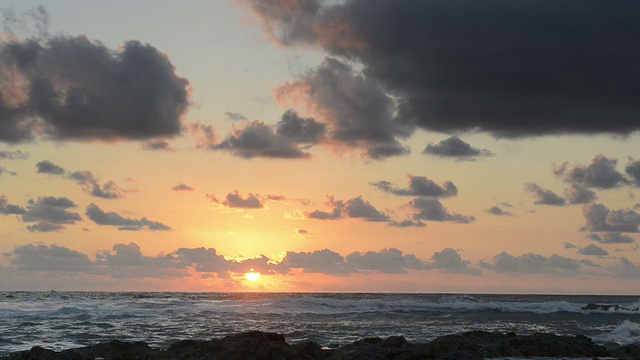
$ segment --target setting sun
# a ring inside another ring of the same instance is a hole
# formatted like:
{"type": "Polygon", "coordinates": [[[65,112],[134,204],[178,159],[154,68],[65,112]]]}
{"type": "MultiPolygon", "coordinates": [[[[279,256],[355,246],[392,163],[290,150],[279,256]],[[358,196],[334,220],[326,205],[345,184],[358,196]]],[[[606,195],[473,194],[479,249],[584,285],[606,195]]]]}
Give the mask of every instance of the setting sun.
{"type": "Polygon", "coordinates": [[[246,279],[250,281],[255,281],[259,280],[260,276],[260,273],[258,272],[254,272],[254,269],[250,269],[250,272],[247,272],[245,275],[246,279]]]}

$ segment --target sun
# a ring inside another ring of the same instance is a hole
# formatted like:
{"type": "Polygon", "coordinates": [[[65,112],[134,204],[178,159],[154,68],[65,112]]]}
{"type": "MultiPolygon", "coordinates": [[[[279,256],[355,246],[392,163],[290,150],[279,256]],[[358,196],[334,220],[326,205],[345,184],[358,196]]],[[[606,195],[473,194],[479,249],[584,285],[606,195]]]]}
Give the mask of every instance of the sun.
{"type": "Polygon", "coordinates": [[[253,268],[251,268],[249,272],[245,273],[245,276],[248,281],[250,281],[254,282],[260,279],[260,274],[259,272],[255,272],[253,268]]]}

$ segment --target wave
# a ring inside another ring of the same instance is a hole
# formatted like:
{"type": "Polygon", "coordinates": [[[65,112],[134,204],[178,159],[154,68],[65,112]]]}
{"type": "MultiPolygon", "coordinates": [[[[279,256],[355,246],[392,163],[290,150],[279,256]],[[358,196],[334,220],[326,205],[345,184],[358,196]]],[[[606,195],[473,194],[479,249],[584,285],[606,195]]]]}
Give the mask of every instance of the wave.
{"type": "Polygon", "coordinates": [[[640,324],[626,320],[619,325],[614,329],[611,332],[596,336],[593,337],[594,341],[601,343],[614,343],[625,346],[623,345],[635,344],[640,343],[640,324]]]}

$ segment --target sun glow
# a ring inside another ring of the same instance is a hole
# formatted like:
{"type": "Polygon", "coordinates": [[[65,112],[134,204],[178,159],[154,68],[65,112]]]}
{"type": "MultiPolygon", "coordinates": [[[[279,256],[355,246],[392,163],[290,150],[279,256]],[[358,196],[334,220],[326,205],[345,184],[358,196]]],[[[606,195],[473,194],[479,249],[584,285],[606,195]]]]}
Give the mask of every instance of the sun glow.
{"type": "Polygon", "coordinates": [[[257,281],[260,277],[260,273],[259,272],[255,272],[254,269],[250,269],[250,271],[246,273],[245,274],[246,279],[249,281],[253,281],[253,282],[257,281]]]}

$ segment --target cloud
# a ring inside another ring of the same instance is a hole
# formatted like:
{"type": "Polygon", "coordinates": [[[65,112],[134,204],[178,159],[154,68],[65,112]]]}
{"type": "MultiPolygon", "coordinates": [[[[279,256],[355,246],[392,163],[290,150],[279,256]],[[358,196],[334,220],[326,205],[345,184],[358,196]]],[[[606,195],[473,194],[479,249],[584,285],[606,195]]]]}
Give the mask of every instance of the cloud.
{"type": "Polygon", "coordinates": [[[173,191],[180,192],[186,191],[187,192],[191,192],[195,190],[191,187],[182,183],[179,184],[171,188],[173,191]]]}
{"type": "Polygon", "coordinates": [[[29,158],[30,154],[27,152],[23,152],[19,150],[15,151],[0,151],[0,159],[5,160],[3,159],[12,160],[25,160],[29,158]]]}
{"type": "Polygon", "coordinates": [[[453,136],[441,141],[437,144],[428,144],[422,153],[425,154],[445,158],[453,158],[459,160],[466,160],[473,161],[478,157],[483,157],[492,156],[495,154],[485,149],[474,148],[470,145],[456,136],[453,136]]]}
{"type": "Polygon", "coordinates": [[[357,218],[373,222],[385,222],[389,220],[389,216],[386,214],[378,210],[367,201],[360,196],[345,201],[341,200],[335,200],[332,196],[328,196],[328,200],[326,205],[332,208],[330,212],[318,210],[311,212],[306,212],[305,215],[308,218],[323,220],[335,220],[349,218],[357,218]]]}
{"type": "Polygon", "coordinates": [[[572,184],[569,188],[565,189],[564,192],[565,197],[570,204],[585,204],[590,203],[596,200],[597,198],[596,194],[592,191],[585,188],[580,185],[576,184],[572,184]]]}
{"type": "Polygon", "coordinates": [[[429,264],[418,259],[415,255],[405,254],[401,251],[392,247],[391,249],[385,249],[379,252],[369,251],[365,253],[357,252],[352,253],[346,256],[348,263],[355,266],[359,270],[374,270],[382,273],[399,274],[407,273],[407,269],[425,270],[430,268],[429,264]]]}
{"type": "Polygon", "coordinates": [[[45,272],[60,271],[71,272],[86,271],[90,271],[93,265],[91,261],[87,255],[80,252],[56,245],[39,245],[30,244],[26,245],[18,246],[9,254],[9,260],[12,265],[16,266],[18,270],[29,271],[41,271],[45,272]]]}
{"type": "Polygon", "coordinates": [[[589,239],[598,242],[602,244],[615,244],[634,243],[635,239],[628,235],[617,232],[605,232],[603,233],[591,233],[586,236],[589,239]]]}
{"type": "Polygon", "coordinates": [[[602,257],[603,256],[609,255],[609,253],[605,250],[604,249],[592,244],[589,245],[584,247],[579,248],[578,251],[579,254],[591,256],[598,256],[602,257]]]}
{"type": "Polygon", "coordinates": [[[173,147],[171,145],[167,140],[161,139],[155,139],[157,140],[152,140],[144,142],[140,145],[143,150],[152,151],[174,151],[173,147]]]}
{"type": "Polygon", "coordinates": [[[284,269],[300,269],[306,273],[320,273],[332,275],[346,275],[355,273],[357,270],[353,264],[349,264],[342,255],[327,249],[310,252],[294,252],[288,251],[278,266],[284,269]]]}
{"type": "Polygon", "coordinates": [[[447,181],[442,184],[439,184],[425,177],[408,175],[409,179],[409,188],[400,188],[387,181],[370,182],[369,184],[385,192],[400,196],[415,196],[438,197],[442,198],[447,197],[457,196],[458,190],[456,186],[451,181],[447,181]]]}
{"type": "Polygon", "coordinates": [[[560,256],[555,254],[548,257],[541,255],[532,253],[528,253],[518,256],[511,255],[505,252],[499,254],[494,256],[489,262],[480,260],[479,265],[485,269],[503,273],[516,274],[546,274],[573,273],[579,270],[581,264],[576,260],[560,256]]]}
{"type": "Polygon", "coordinates": [[[315,144],[323,140],[326,133],[326,125],[318,122],[311,118],[303,118],[298,115],[298,113],[290,109],[283,114],[280,121],[276,125],[276,134],[288,139],[299,144],[315,144]]]}
{"type": "Polygon", "coordinates": [[[615,170],[618,160],[609,158],[599,153],[592,161],[591,164],[587,165],[576,164],[572,165],[566,162],[558,166],[554,166],[554,173],[559,177],[563,178],[565,182],[578,185],[584,188],[588,188],[609,189],[621,186],[627,184],[627,179],[620,173],[615,170]]]}
{"type": "Polygon", "coordinates": [[[308,113],[327,126],[327,143],[339,148],[356,148],[364,150],[362,155],[370,159],[383,159],[388,157],[408,154],[410,150],[399,143],[398,138],[407,137],[411,132],[411,127],[398,121],[395,116],[396,110],[394,101],[384,90],[380,84],[355,71],[350,65],[334,58],[327,58],[316,68],[310,70],[296,81],[284,84],[276,90],[276,97],[279,103],[286,104],[303,105],[308,113]]]}
{"type": "Polygon", "coordinates": [[[564,245],[564,249],[572,249],[577,248],[577,246],[571,243],[565,242],[564,245]]]}
{"type": "Polygon", "coordinates": [[[486,210],[487,213],[498,216],[513,216],[513,214],[511,212],[504,210],[497,206],[494,206],[486,210]]]}
{"type": "Polygon", "coordinates": [[[245,115],[235,112],[226,112],[224,113],[227,118],[232,121],[245,121],[249,120],[245,115]]]}
{"type": "Polygon", "coordinates": [[[630,158],[628,163],[625,167],[625,171],[632,179],[635,186],[640,186],[640,160],[634,160],[630,158]]]}
{"type": "Polygon", "coordinates": [[[27,211],[26,209],[22,207],[17,205],[9,204],[7,197],[4,195],[0,195],[0,214],[7,215],[24,215],[27,211]]]}
{"type": "Polygon", "coordinates": [[[0,175],[8,174],[9,175],[13,176],[17,176],[17,173],[13,171],[8,170],[4,167],[0,166],[0,175]]]}
{"type": "Polygon", "coordinates": [[[245,197],[240,194],[238,190],[235,191],[226,195],[224,200],[220,201],[214,196],[210,194],[206,196],[213,202],[218,203],[230,208],[249,209],[260,209],[264,208],[265,204],[265,199],[259,195],[250,193],[245,197]]]}
{"type": "Polygon", "coordinates": [[[402,228],[413,227],[419,227],[419,228],[428,226],[426,224],[420,221],[416,221],[408,219],[409,220],[397,221],[391,221],[389,222],[389,226],[402,228]]]}
{"type": "Polygon", "coordinates": [[[581,230],[593,232],[627,232],[634,233],[638,232],[638,226],[640,226],[640,214],[630,209],[612,210],[601,204],[587,204],[582,207],[582,212],[585,219],[586,223],[581,230]]]}
{"type": "Polygon", "coordinates": [[[564,206],[566,203],[564,199],[551,191],[547,189],[542,188],[535,183],[526,183],[525,186],[525,191],[533,195],[535,200],[534,204],[543,205],[564,206]]]}
{"type": "Polygon", "coordinates": [[[176,75],[175,68],[166,56],[150,45],[133,40],[128,41],[116,50],[109,49],[99,42],[90,40],[84,36],[57,36],[44,39],[32,38],[21,40],[14,38],[0,45],[0,55],[3,59],[0,71],[12,81],[0,82],[0,141],[12,143],[32,140],[39,137],[61,140],[84,140],[145,139],[180,135],[182,128],[181,118],[189,107],[188,81],[176,75]]]}
{"type": "Polygon", "coordinates": [[[50,232],[64,229],[65,225],[74,224],[78,221],[82,221],[81,217],[78,213],[68,210],[78,207],[73,201],[65,197],[60,197],[47,196],[37,198],[36,200],[30,199],[27,204],[26,211],[22,215],[23,222],[36,222],[36,224],[27,227],[28,231],[50,232]]]}
{"type": "Polygon", "coordinates": [[[47,160],[43,160],[45,161],[41,161],[36,164],[37,172],[38,173],[43,174],[58,175],[62,175],[65,173],[65,169],[47,160]]]}
{"type": "Polygon", "coordinates": [[[303,151],[294,141],[279,134],[275,133],[273,128],[261,121],[256,120],[241,127],[234,127],[233,132],[219,143],[209,147],[212,150],[225,150],[236,156],[248,159],[257,157],[266,158],[293,159],[303,159],[312,156],[307,152],[303,151]]]}
{"type": "Polygon", "coordinates": [[[204,124],[199,121],[188,123],[187,127],[190,133],[195,140],[197,148],[201,149],[214,150],[215,147],[218,141],[218,138],[215,130],[213,126],[204,124]]]}
{"type": "Polygon", "coordinates": [[[106,199],[116,199],[124,197],[124,194],[128,191],[119,187],[115,182],[111,181],[101,185],[97,177],[90,171],[75,171],[68,174],[65,169],[47,160],[36,163],[37,173],[47,174],[51,175],[64,176],[69,179],[74,181],[81,185],[83,191],[91,196],[106,199]]]}
{"type": "Polygon", "coordinates": [[[447,221],[467,224],[475,221],[475,217],[450,212],[441,204],[439,200],[432,198],[417,198],[411,201],[407,204],[414,210],[413,216],[415,220],[443,221],[447,221]]]}
{"type": "Polygon", "coordinates": [[[640,129],[640,123],[630,120],[640,117],[640,109],[634,89],[640,78],[636,70],[640,52],[635,45],[638,28],[636,3],[630,2],[585,1],[575,0],[567,2],[548,1],[536,2],[428,1],[415,0],[403,1],[368,0],[323,1],[319,0],[287,1],[243,0],[260,19],[269,38],[283,46],[301,46],[320,47],[329,54],[361,63],[367,81],[375,81],[396,96],[400,117],[424,129],[448,133],[480,131],[503,137],[522,137],[552,134],[593,134],[602,133],[629,134],[640,129]]]}
{"type": "Polygon", "coordinates": [[[482,272],[478,269],[470,267],[470,262],[462,259],[456,250],[450,248],[446,248],[441,251],[434,253],[431,259],[431,265],[433,268],[443,270],[447,272],[468,274],[471,275],[481,275],[482,272]]]}
{"type": "Polygon", "coordinates": [[[96,205],[92,203],[86,208],[86,216],[99,225],[118,227],[119,230],[138,231],[145,229],[153,231],[171,231],[171,228],[159,222],[149,220],[145,217],[140,219],[126,218],[114,212],[105,212],[96,205]]]}

